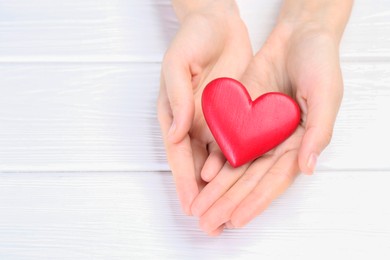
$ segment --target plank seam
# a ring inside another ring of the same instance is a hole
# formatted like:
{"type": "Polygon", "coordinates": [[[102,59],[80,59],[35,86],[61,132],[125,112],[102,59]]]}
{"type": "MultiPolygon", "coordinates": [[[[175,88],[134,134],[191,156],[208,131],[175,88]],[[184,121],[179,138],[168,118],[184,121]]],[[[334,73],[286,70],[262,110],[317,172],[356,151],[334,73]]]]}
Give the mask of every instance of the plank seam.
{"type": "MultiPolygon", "coordinates": [[[[78,57],[66,56],[68,57],[60,57],[0,57],[0,64],[123,64],[136,63],[159,64],[162,62],[162,58],[152,57],[123,56],[119,57],[116,56],[112,57],[106,57],[100,56],[96,57],[88,57],[81,59],[78,57]]],[[[390,62],[390,55],[360,55],[358,56],[341,56],[339,60],[343,63],[370,62],[390,62]]]]}

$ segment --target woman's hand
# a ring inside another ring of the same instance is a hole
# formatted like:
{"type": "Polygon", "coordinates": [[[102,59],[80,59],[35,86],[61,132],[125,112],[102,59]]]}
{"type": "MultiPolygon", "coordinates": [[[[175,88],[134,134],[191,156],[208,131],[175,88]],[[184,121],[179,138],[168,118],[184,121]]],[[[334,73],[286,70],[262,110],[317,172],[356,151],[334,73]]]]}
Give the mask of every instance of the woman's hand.
{"type": "Polygon", "coordinates": [[[167,51],[163,60],[161,78],[161,87],[158,99],[158,116],[166,149],[168,161],[172,170],[177,188],[178,195],[184,210],[187,214],[191,214],[190,206],[209,178],[209,173],[217,171],[222,167],[225,161],[205,123],[201,107],[201,95],[206,84],[214,78],[225,76],[239,79],[253,56],[246,27],[239,16],[238,9],[234,1],[221,0],[183,1],[174,1],[174,6],[181,25],[177,34],[167,51]]]}
{"type": "Polygon", "coordinates": [[[220,171],[215,171],[210,175],[212,179],[196,198],[192,206],[193,214],[200,217],[200,226],[207,233],[213,235],[218,234],[225,226],[229,228],[242,227],[267,208],[274,199],[288,188],[300,171],[311,174],[314,170],[318,156],[329,143],[331,139],[334,124],[340,105],[343,93],[343,83],[339,59],[339,43],[349,12],[348,6],[343,3],[338,6],[340,12],[345,8],[343,15],[337,16],[337,12],[331,12],[331,22],[324,24],[327,10],[335,10],[323,4],[317,6],[306,0],[292,0],[286,2],[278,23],[262,48],[253,59],[240,81],[248,88],[253,100],[265,92],[276,91],[283,92],[296,99],[302,110],[302,122],[293,135],[273,150],[254,161],[238,168],[233,169],[227,162],[220,171]],[[310,3],[308,8],[323,8],[316,11],[306,12],[301,19],[298,13],[303,10],[294,8],[305,1],[310,3]],[[330,30],[328,25],[334,23],[338,18],[340,22],[339,27],[330,30]]]}

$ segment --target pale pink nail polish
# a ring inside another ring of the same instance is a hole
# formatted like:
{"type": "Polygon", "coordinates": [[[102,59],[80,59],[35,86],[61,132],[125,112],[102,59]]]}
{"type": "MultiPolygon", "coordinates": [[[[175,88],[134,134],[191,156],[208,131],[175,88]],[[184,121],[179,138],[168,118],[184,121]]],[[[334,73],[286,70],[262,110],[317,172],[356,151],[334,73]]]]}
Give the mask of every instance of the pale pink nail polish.
{"type": "Polygon", "coordinates": [[[318,157],[319,156],[314,153],[311,153],[308,160],[307,165],[308,169],[309,167],[309,173],[307,174],[313,174],[314,171],[316,167],[318,157]]]}
{"type": "Polygon", "coordinates": [[[177,122],[173,121],[171,126],[168,132],[168,136],[171,140],[172,138],[173,137],[176,130],[176,123],[177,122]]]}

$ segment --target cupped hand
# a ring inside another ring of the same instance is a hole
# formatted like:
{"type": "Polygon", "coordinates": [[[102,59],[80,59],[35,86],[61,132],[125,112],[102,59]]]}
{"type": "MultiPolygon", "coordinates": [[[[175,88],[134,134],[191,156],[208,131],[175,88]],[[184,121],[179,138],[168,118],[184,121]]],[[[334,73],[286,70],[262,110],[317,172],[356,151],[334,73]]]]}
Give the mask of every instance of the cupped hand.
{"type": "Polygon", "coordinates": [[[217,77],[226,76],[239,79],[253,56],[249,38],[246,28],[239,16],[236,5],[230,5],[225,9],[218,7],[214,11],[212,7],[189,14],[182,18],[180,28],[165,55],[162,66],[160,93],[158,99],[158,116],[167,153],[167,158],[173,174],[177,189],[178,196],[185,212],[191,215],[191,204],[208,179],[208,175],[222,168],[225,161],[205,123],[201,109],[201,95],[206,83],[217,77]]]}
{"type": "Polygon", "coordinates": [[[309,174],[313,172],[319,155],[330,142],[334,124],[341,101],[343,92],[343,84],[339,61],[339,42],[336,37],[323,29],[309,24],[299,26],[286,23],[279,23],[275,28],[262,48],[254,57],[241,79],[253,99],[266,92],[275,91],[283,92],[293,97],[301,107],[301,123],[294,133],[285,141],[276,148],[254,161],[238,168],[234,169],[226,162],[221,170],[212,172],[209,176],[211,180],[204,188],[194,201],[192,207],[193,214],[200,217],[200,227],[209,234],[218,234],[224,227],[231,228],[244,226],[269,206],[271,202],[288,188],[300,171],[309,174]]]}

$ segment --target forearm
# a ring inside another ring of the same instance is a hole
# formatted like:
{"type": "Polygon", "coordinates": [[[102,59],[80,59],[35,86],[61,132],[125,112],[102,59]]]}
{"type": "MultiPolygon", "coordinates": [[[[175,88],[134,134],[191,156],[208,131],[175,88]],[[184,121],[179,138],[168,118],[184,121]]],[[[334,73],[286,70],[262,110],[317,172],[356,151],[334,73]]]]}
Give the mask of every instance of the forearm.
{"type": "Polygon", "coordinates": [[[285,22],[299,24],[305,23],[309,26],[316,26],[330,33],[339,40],[341,39],[345,27],[348,21],[354,0],[285,0],[279,16],[279,22],[285,22]]]}
{"type": "Polygon", "coordinates": [[[180,22],[184,20],[184,18],[191,14],[196,13],[213,13],[216,15],[223,15],[238,14],[238,8],[234,0],[172,0],[172,4],[174,8],[176,14],[180,22]]]}

